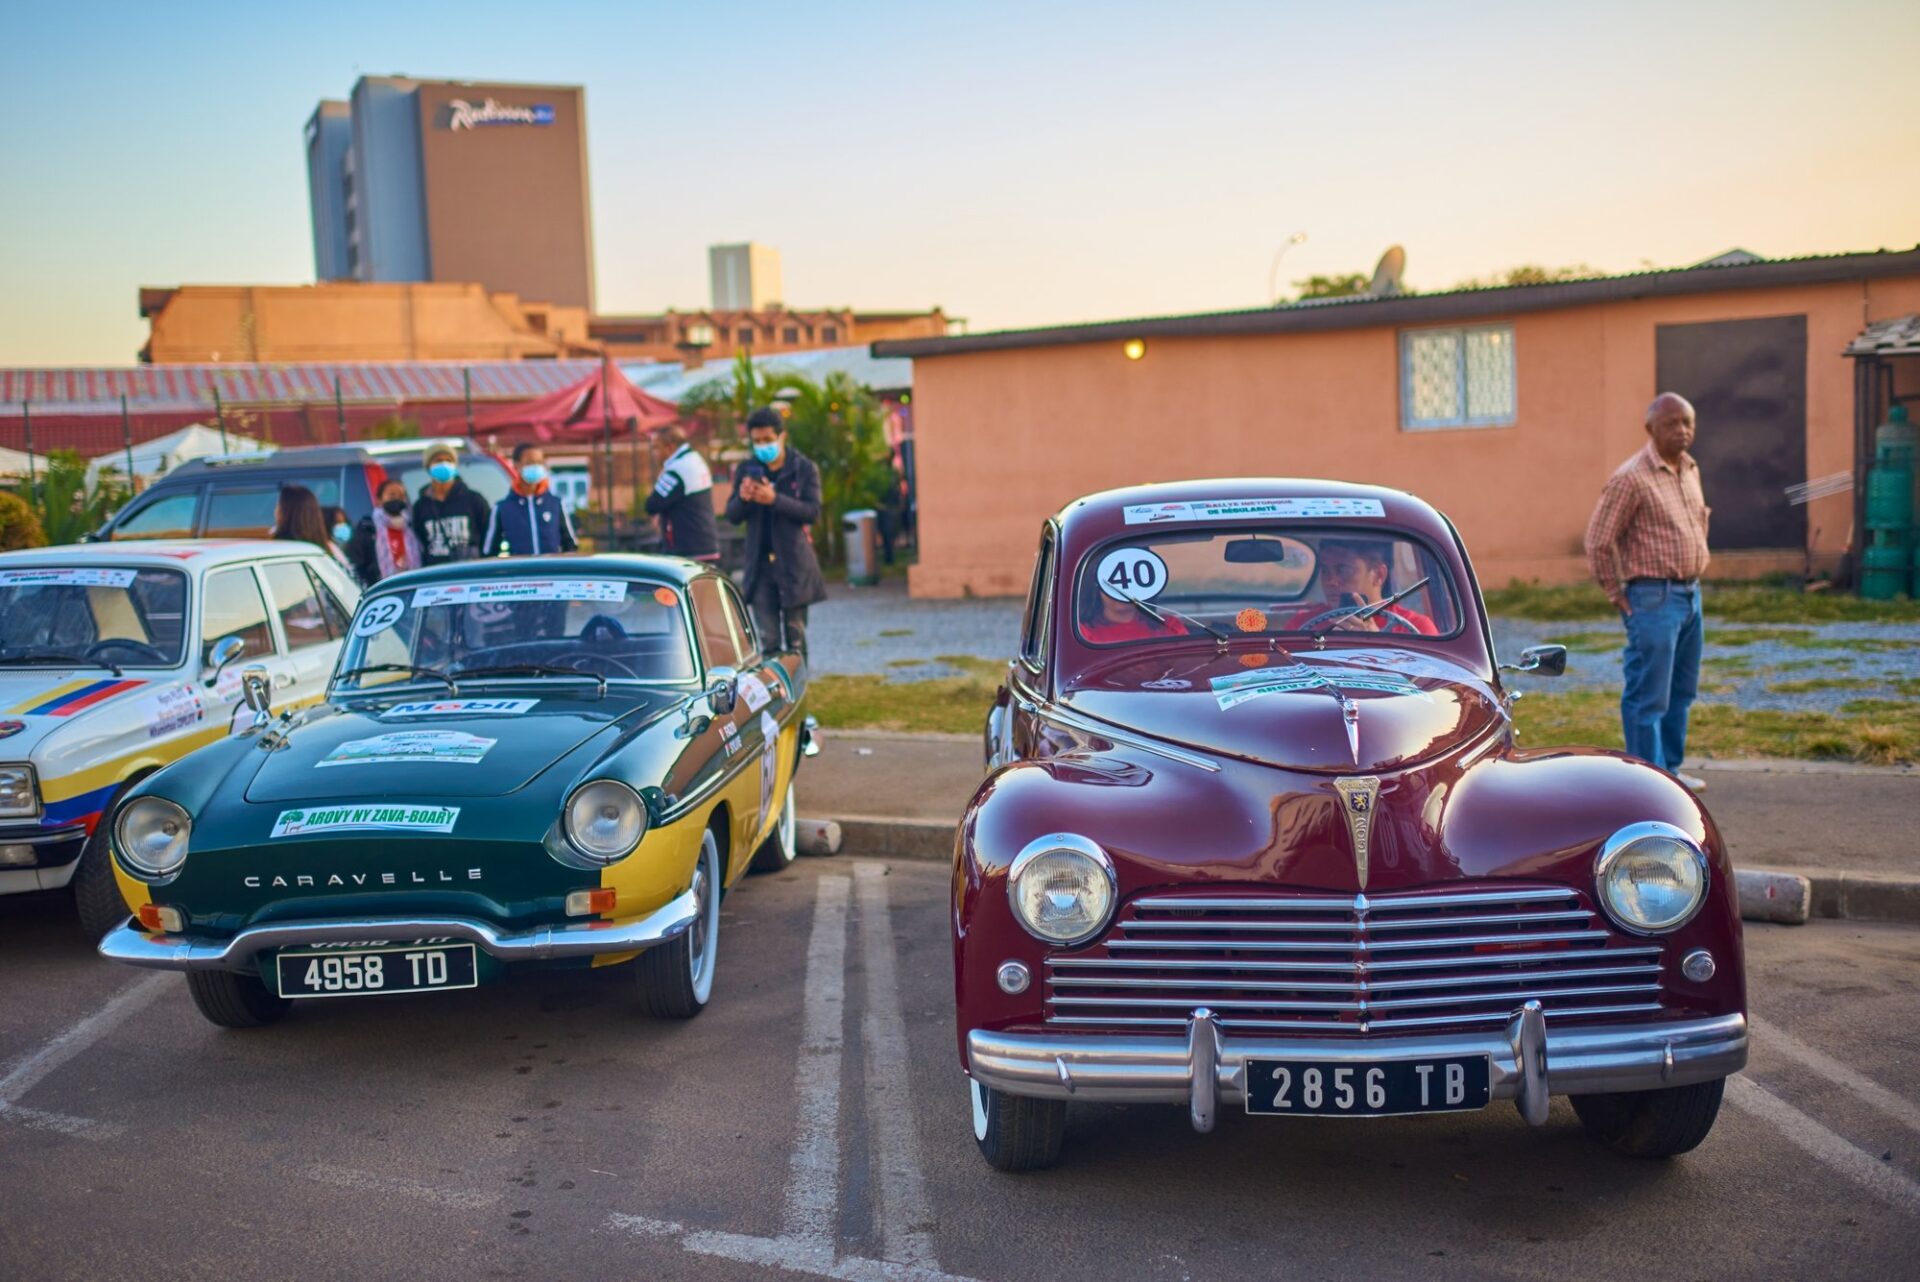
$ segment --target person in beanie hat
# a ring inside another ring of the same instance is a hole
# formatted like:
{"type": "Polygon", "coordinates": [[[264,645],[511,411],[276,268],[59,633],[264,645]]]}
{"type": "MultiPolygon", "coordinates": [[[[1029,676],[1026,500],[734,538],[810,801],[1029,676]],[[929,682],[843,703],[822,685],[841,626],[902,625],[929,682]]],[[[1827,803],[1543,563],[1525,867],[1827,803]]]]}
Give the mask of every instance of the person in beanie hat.
{"type": "Polygon", "coordinates": [[[710,468],[703,457],[688,444],[685,428],[677,422],[660,428],[660,437],[678,446],[661,467],[655,488],[645,501],[645,511],[658,519],[662,536],[661,552],[702,561],[718,561],[719,553],[710,468]]]}
{"type": "Polygon", "coordinates": [[[417,496],[412,509],[411,525],[421,548],[421,564],[428,566],[478,557],[491,515],[491,506],[484,496],[467,486],[458,474],[458,452],[452,444],[440,443],[427,447],[424,460],[430,479],[417,496]]]}
{"type": "Polygon", "coordinates": [[[730,522],[747,525],[744,593],[763,643],[771,649],[796,651],[805,659],[808,606],[828,597],[810,538],[810,525],[820,518],[821,486],[817,465],[787,443],[784,421],[776,410],[765,408],[755,411],[746,422],[754,456],[737,468],[725,515],[730,522]]]}

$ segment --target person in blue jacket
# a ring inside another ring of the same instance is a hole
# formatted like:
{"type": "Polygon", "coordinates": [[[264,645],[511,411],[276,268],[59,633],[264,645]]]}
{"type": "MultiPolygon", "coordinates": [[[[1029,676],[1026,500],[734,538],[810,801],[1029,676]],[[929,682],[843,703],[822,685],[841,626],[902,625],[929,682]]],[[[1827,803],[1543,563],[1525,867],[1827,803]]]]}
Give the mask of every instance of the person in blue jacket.
{"type": "Polygon", "coordinates": [[[551,491],[549,474],[541,447],[530,443],[516,445],[512,454],[515,476],[512,493],[495,504],[483,546],[483,556],[516,556],[550,554],[576,551],[577,543],[564,505],[551,491]]]}

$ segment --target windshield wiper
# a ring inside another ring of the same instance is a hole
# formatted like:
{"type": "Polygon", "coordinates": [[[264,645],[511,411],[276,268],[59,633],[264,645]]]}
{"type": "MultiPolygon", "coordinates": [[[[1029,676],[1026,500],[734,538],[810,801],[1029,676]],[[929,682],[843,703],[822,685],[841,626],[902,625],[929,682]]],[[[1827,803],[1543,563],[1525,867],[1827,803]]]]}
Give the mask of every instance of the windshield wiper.
{"type": "Polygon", "coordinates": [[[0,666],[55,664],[70,666],[106,668],[116,677],[124,676],[123,671],[119,665],[107,660],[80,655],[53,651],[32,651],[13,657],[0,658],[0,666]]]}
{"type": "Polygon", "coordinates": [[[1225,645],[1229,640],[1229,636],[1203,621],[1166,606],[1164,614],[1161,608],[1152,606],[1146,601],[1136,598],[1129,598],[1133,604],[1158,622],[1164,627],[1169,626],[1167,615],[1170,614],[1186,623],[1190,623],[1212,635],[1219,642],[1225,645]]]}
{"type": "Polygon", "coordinates": [[[1429,583],[1431,576],[1424,576],[1416,582],[1381,600],[1349,608],[1344,612],[1329,620],[1313,638],[1316,644],[1323,643],[1327,634],[1337,624],[1350,619],[1364,621],[1397,603],[1429,583]]]}
{"type": "MultiPolygon", "coordinates": [[[[457,697],[458,689],[452,676],[440,669],[399,663],[379,663],[352,668],[337,674],[333,680],[337,684],[349,678],[369,673],[402,672],[414,676],[427,676],[444,682],[450,696],[457,697]]],[[[377,691],[380,687],[362,687],[352,693],[365,693],[377,691]]]]}
{"type": "Polygon", "coordinates": [[[597,696],[604,698],[608,689],[608,681],[605,675],[576,669],[544,664],[511,664],[457,669],[455,674],[461,677],[471,677],[505,675],[545,675],[582,678],[596,681],[598,686],[597,696]]]}

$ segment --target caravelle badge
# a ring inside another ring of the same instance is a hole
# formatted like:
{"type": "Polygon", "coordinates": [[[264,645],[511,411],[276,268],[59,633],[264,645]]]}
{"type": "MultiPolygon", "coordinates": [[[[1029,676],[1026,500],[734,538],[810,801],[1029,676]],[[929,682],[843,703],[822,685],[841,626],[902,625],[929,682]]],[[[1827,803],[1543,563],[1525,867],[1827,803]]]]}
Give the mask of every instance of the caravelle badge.
{"type": "Polygon", "coordinates": [[[1334,786],[1341,798],[1343,812],[1353,844],[1359,889],[1365,890],[1368,882],[1369,862],[1369,842],[1380,782],[1377,776],[1335,780],[1334,786]]]}

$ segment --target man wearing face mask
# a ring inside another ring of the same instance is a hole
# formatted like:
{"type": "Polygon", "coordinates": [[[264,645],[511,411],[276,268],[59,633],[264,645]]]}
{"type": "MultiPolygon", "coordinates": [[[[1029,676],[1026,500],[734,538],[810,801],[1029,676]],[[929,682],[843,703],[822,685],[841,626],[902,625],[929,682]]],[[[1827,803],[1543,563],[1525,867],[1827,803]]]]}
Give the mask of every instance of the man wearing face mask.
{"type": "Polygon", "coordinates": [[[424,458],[430,479],[413,503],[412,528],[421,548],[423,566],[470,559],[480,555],[481,544],[491,517],[491,507],[486,498],[466,485],[458,473],[458,453],[452,445],[438,444],[429,447],[424,458]]]}
{"type": "Polygon", "coordinates": [[[369,587],[394,574],[419,567],[422,563],[422,547],[410,523],[405,487],[400,480],[389,478],[380,486],[378,507],[355,527],[346,546],[347,556],[363,586],[369,587]]]}
{"type": "Polygon", "coordinates": [[[524,442],[513,449],[515,480],[512,493],[495,505],[483,545],[485,556],[514,556],[551,554],[576,551],[577,545],[564,505],[551,491],[549,474],[541,447],[524,442]]]}
{"type": "Polygon", "coordinates": [[[727,520],[747,526],[744,593],[764,645],[771,649],[796,651],[806,658],[807,607],[828,595],[810,539],[810,526],[821,512],[821,482],[816,464],[789,445],[779,412],[765,408],[755,411],[746,423],[754,457],[735,469],[733,490],[726,507],[727,520]]]}

